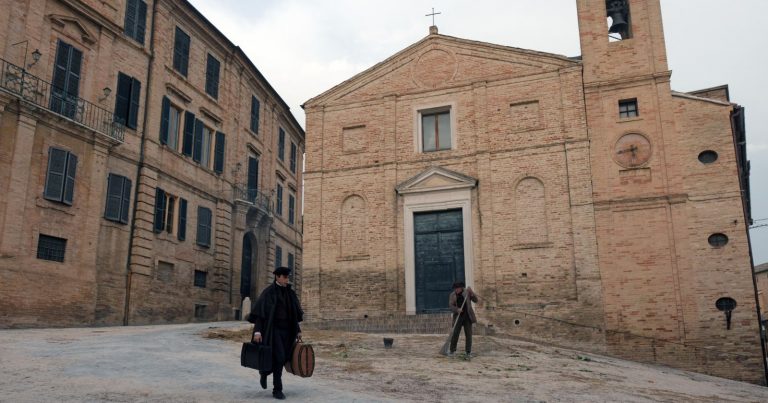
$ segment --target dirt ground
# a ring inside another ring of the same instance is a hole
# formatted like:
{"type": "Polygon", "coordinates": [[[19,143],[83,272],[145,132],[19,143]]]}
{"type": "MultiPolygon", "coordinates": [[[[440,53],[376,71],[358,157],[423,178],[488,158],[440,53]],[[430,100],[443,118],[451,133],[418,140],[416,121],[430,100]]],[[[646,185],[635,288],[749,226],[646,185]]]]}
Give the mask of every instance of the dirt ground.
{"type": "MultiPolygon", "coordinates": [[[[544,401],[635,402],[663,401],[674,402],[768,402],[768,388],[686,372],[502,338],[477,337],[474,350],[478,355],[468,360],[462,357],[447,358],[437,354],[445,339],[439,335],[394,335],[393,349],[384,349],[381,335],[305,330],[304,339],[313,345],[317,355],[316,371],[311,378],[301,378],[286,374],[284,380],[288,401],[331,402],[540,402],[544,401]]],[[[220,322],[176,325],[57,329],[0,330],[0,402],[238,402],[273,401],[270,391],[259,388],[257,372],[239,365],[240,343],[249,336],[250,326],[237,322],[220,322]]]]}
{"type": "MultiPolygon", "coordinates": [[[[450,358],[438,355],[446,337],[438,335],[380,335],[310,330],[304,332],[304,340],[314,346],[317,358],[315,377],[341,382],[347,389],[379,395],[398,400],[429,401],[623,401],[768,402],[768,388],[662,367],[642,364],[521,341],[485,336],[474,336],[473,357],[465,357],[462,353],[450,358]],[[383,337],[395,338],[392,349],[384,349],[383,337]]],[[[250,336],[250,326],[234,329],[216,329],[205,333],[205,337],[220,338],[241,342],[250,336]]],[[[462,337],[458,351],[463,351],[464,342],[462,337]]]]}

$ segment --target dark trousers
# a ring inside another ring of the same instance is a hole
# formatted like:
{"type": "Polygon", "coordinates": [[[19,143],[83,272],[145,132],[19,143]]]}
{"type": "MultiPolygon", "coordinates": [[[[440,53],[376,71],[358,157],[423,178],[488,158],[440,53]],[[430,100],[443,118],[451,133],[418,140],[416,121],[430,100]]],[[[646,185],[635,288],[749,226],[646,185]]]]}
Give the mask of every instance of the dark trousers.
{"type": "Polygon", "coordinates": [[[267,376],[271,373],[273,376],[273,391],[282,391],[283,389],[282,379],[283,367],[289,358],[293,342],[290,331],[276,326],[273,331],[272,352],[272,372],[260,371],[261,376],[267,376]]]}
{"type": "MultiPolygon", "coordinates": [[[[457,347],[458,341],[462,328],[464,329],[465,339],[465,351],[467,354],[471,353],[472,343],[472,324],[470,319],[465,315],[461,315],[458,323],[454,329],[452,334],[450,348],[450,352],[455,352],[457,347]]],[[[455,314],[452,319],[453,319],[454,323],[456,319],[455,314]]]]}

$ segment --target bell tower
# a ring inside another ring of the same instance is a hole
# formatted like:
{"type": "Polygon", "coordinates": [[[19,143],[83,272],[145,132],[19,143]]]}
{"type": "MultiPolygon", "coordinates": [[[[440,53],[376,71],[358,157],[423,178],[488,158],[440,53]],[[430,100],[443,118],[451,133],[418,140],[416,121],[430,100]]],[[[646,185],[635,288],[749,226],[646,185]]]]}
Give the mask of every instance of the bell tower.
{"type": "Polygon", "coordinates": [[[590,141],[590,160],[600,276],[603,292],[607,348],[611,353],[636,360],[663,363],[665,358],[674,366],[737,379],[762,382],[762,364],[745,214],[743,209],[734,144],[732,120],[735,109],[728,98],[708,98],[706,93],[672,93],[663,31],[660,0],[577,0],[587,127],[590,141]],[[714,349],[722,353],[717,360],[698,358],[702,347],[714,349]],[[716,164],[699,157],[707,149],[722,155],[716,164]],[[735,354],[744,354],[750,358],[738,362],[735,354]],[[742,322],[727,319],[739,312],[742,322]]]}
{"type": "Polygon", "coordinates": [[[668,73],[666,52],[659,0],[577,0],[580,36],[583,61],[585,83],[592,83],[648,75],[668,73]]]}
{"type": "MultiPolygon", "coordinates": [[[[685,342],[685,314],[679,282],[680,264],[674,219],[682,214],[681,169],[668,157],[679,155],[672,95],[661,19],[660,0],[577,0],[587,121],[589,136],[599,262],[604,298],[605,325],[608,330],[626,333],[647,340],[661,340],[677,343],[685,342]]],[[[609,349],[620,355],[624,354],[625,342],[608,337],[609,349]]]]}

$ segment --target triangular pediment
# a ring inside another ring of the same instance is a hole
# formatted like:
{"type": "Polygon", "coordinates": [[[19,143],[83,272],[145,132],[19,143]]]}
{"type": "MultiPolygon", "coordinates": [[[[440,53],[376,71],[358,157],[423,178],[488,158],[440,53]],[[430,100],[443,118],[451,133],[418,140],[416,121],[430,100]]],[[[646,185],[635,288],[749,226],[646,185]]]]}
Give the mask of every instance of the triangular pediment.
{"type": "Polygon", "coordinates": [[[96,42],[96,38],[86,27],[80,20],[74,17],[66,16],[64,15],[52,14],[47,17],[51,20],[51,22],[63,28],[72,27],[75,32],[79,35],[84,43],[92,44],[96,42]]]}
{"type": "Polygon", "coordinates": [[[466,85],[476,82],[503,80],[549,73],[579,65],[580,62],[563,56],[469,40],[442,35],[432,34],[385,60],[305,103],[305,107],[338,103],[357,102],[376,99],[389,95],[401,95],[466,85]]]}
{"type": "Polygon", "coordinates": [[[471,188],[475,187],[477,183],[477,179],[471,177],[463,174],[440,167],[430,167],[417,175],[403,182],[396,187],[397,193],[402,194],[429,192],[433,191],[471,188]]]}

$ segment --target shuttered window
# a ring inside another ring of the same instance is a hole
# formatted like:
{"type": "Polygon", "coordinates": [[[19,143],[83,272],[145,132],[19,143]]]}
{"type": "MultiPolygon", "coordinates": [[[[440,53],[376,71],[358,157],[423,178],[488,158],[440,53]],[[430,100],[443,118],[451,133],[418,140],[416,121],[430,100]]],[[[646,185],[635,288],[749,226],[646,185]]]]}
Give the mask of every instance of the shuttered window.
{"type": "Polygon", "coordinates": [[[49,150],[48,166],[44,191],[44,198],[69,205],[73,203],[75,180],[78,158],[73,154],[67,151],[52,147],[49,150]]]}
{"type": "Polygon", "coordinates": [[[194,144],[194,135],[196,118],[194,113],[187,111],[185,114],[185,120],[184,125],[183,136],[182,153],[188,156],[192,156],[193,152],[194,144]]]}
{"type": "Polygon", "coordinates": [[[295,143],[291,142],[290,151],[290,168],[291,172],[296,173],[297,163],[297,147],[295,143]]]}
{"type": "Polygon", "coordinates": [[[125,34],[135,40],[139,43],[144,44],[146,25],[147,3],[141,0],[127,0],[126,5],[126,9],[124,25],[125,25],[124,30],[125,34]]]}
{"type": "Polygon", "coordinates": [[[76,48],[62,41],[58,41],[53,73],[50,104],[50,109],[54,112],[75,120],[78,111],[79,95],[79,83],[81,75],[82,56],[82,52],[76,48]]]}
{"type": "Polygon", "coordinates": [[[213,167],[214,171],[220,174],[222,173],[224,168],[225,146],[225,137],[224,133],[220,132],[216,132],[215,138],[214,157],[214,163],[213,167]]]}
{"type": "Polygon", "coordinates": [[[295,196],[291,194],[289,194],[288,207],[288,220],[289,224],[294,224],[295,222],[295,196]]]}
{"type": "Polygon", "coordinates": [[[278,158],[282,161],[284,161],[285,153],[285,131],[281,128],[279,129],[278,140],[278,158]]]}
{"type": "Polygon", "coordinates": [[[166,206],[166,195],[163,189],[159,188],[156,188],[155,201],[154,224],[154,231],[158,233],[162,232],[165,228],[166,206]]]}
{"type": "Polygon", "coordinates": [[[259,128],[260,106],[260,101],[254,96],[252,96],[251,114],[250,125],[250,130],[254,133],[258,134],[259,128]]]}
{"type": "Polygon", "coordinates": [[[205,288],[206,287],[207,277],[207,272],[202,271],[198,270],[195,270],[194,275],[194,286],[197,287],[205,288]]]}
{"type": "Polygon", "coordinates": [[[219,83],[220,63],[217,59],[210,54],[209,53],[207,57],[206,76],[206,80],[205,89],[208,94],[214,98],[218,98],[219,83]]]}
{"type": "Polygon", "coordinates": [[[196,243],[201,246],[206,247],[210,247],[211,233],[211,227],[212,217],[211,210],[207,208],[199,206],[198,209],[198,215],[197,236],[196,243]]]}
{"type": "Polygon", "coordinates": [[[118,79],[116,101],[114,116],[114,120],[123,124],[130,128],[137,129],[137,122],[138,118],[141,83],[136,79],[119,72],[118,79]]]}
{"type": "Polygon", "coordinates": [[[291,274],[293,274],[294,266],[295,262],[294,261],[294,256],[292,253],[288,253],[287,256],[287,266],[290,270],[291,268],[291,274]]]}
{"type": "Polygon", "coordinates": [[[282,249],[280,246],[276,245],[275,250],[275,267],[277,268],[282,266],[282,249]]]}
{"type": "Polygon", "coordinates": [[[204,126],[201,120],[195,119],[194,125],[194,129],[192,145],[192,157],[193,161],[200,163],[202,158],[203,140],[203,134],[204,126]]]}
{"type": "Polygon", "coordinates": [[[283,210],[283,189],[282,185],[278,183],[277,185],[276,194],[276,215],[281,216],[282,216],[283,210]]]}
{"type": "Polygon", "coordinates": [[[258,158],[253,157],[249,157],[248,162],[247,182],[248,198],[249,201],[254,202],[256,198],[257,194],[258,182],[259,166],[259,162],[258,158]]]}
{"type": "Polygon", "coordinates": [[[188,68],[190,44],[190,36],[178,27],[176,27],[175,32],[173,58],[173,68],[185,77],[188,75],[188,68]]]}
{"type": "Polygon", "coordinates": [[[178,231],[177,236],[179,241],[184,241],[186,237],[186,232],[187,210],[187,204],[188,204],[186,199],[180,198],[179,205],[179,216],[178,231]]]}
{"type": "Polygon", "coordinates": [[[127,224],[128,222],[128,215],[130,208],[130,195],[132,183],[129,178],[119,175],[110,173],[108,177],[107,192],[107,197],[104,216],[107,220],[127,224]]]}

